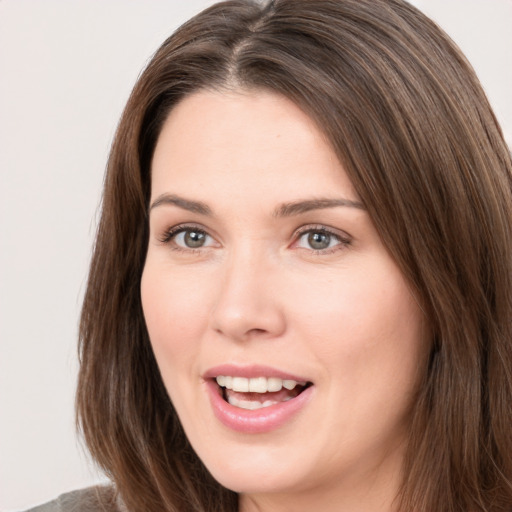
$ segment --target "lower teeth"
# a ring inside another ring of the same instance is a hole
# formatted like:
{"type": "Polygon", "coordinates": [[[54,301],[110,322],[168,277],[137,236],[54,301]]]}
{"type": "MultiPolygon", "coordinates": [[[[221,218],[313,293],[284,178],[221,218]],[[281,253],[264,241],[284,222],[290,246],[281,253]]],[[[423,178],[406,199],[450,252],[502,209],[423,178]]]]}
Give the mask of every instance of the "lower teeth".
{"type": "MultiPolygon", "coordinates": [[[[230,396],[226,398],[230,405],[240,408],[248,410],[255,410],[271,406],[282,402],[271,400],[267,400],[264,402],[237,399],[236,397],[230,396]]],[[[292,399],[292,397],[287,397],[282,401],[285,402],[292,399]]]]}
{"type": "Polygon", "coordinates": [[[256,410],[268,407],[291,400],[299,395],[303,391],[309,387],[310,383],[303,386],[298,386],[291,390],[285,395],[275,392],[269,393],[266,400],[262,401],[258,398],[264,398],[261,394],[257,399],[253,396],[258,394],[256,392],[248,393],[234,392],[224,387],[220,387],[219,390],[223,399],[231,405],[235,407],[247,410],[256,410]]]}

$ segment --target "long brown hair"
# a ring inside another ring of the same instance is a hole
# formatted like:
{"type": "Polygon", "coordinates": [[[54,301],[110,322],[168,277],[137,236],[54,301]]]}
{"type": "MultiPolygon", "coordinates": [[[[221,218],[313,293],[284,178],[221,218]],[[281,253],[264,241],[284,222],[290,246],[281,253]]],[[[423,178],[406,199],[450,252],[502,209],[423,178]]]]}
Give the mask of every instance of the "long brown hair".
{"type": "Polygon", "coordinates": [[[398,505],[401,511],[433,512],[503,511],[512,509],[512,163],[501,132],[473,70],[451,40],[430,20],[403,0],[277,0],[268,3],[234,0],[214,5],[185,24],[161,46],[137,82],[119,124],[108,163],[101,216],[79,330],[81,364],[77,396],[77,418],[93,457],[112,479],[130,511],[237,511],[237,496],[214,481],[188,443],[162,383],[145,328],[139,290],[148,236],[147,210],[150,190],[150,163],[155,143],[168,112],[184,97],[199,89],[264,88],[289,97],[316,121],[330,141],[388,249],[417,294],[428,319],[432,335],[430,359],[413,407],[409,442],[398,505]]]}

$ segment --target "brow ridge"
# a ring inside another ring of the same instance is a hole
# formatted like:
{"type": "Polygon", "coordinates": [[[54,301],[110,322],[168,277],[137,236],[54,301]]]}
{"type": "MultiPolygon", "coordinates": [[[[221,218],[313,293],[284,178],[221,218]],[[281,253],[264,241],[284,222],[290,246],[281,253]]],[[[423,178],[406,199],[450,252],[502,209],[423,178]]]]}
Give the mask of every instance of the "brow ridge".
{"type": "Polygon", "coordinates": [[[173,194],[163,194],[158,197],[155,200],[150,206],[149,211],[153,209],[162,205],[173,205],[191,212],[203,215],[210,216],[212,215],[212,211],[209,206],[202,202],[198,201],[189,200],[173,194]]]}
{"type": "Polygon", "coordinates": [[[331,208],[336,207],[350,207],[365,210],[365,208],[363,204],[359,202],[343,198],[320,198],[316,199],[304,200],[281,204],[274,212],[274,217],[285,217],[297,215],[314,210],[331,208]]]}
{"type": "MultiPolygon", "coordinates": [[[[338,207],[350,207],[365,210],[364,205],[360,202],[342,198],[316,198],[314,199],[302,200],[280,204],[273,212],[273,217],[287,217],[302,214],[314,210],[324,209],[338,207]]],[[[162,205],[173,205],[191,212],[208,216],[212,216],[212,209],[205,203],[188,199],[172,194],[164,193],[155,199],[151,205],[149,211],[162,205]]]]}

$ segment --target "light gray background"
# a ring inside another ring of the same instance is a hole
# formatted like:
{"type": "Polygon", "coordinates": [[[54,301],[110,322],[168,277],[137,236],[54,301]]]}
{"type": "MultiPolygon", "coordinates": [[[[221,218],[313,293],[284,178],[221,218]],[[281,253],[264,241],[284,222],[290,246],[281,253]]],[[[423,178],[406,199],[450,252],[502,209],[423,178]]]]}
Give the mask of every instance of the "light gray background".
{"type": "MultiPolygon", "coordinates": [[[[104,168],[112,136],[122,109],[139,72],[160,43],[184,20],[213,2],[206,0],[0,0],[0,511],[17,510],[49,500],[64,491],[90,484],[103,479],[84,454],[74,433],[73,398],[77,367],[76,356],[77,324],[97,218],[104,168]]],[[[512,125],[512,0],[415,0],[415,4],[437,21],[463,49],[478,73],[511,144],[512,125]]]]}

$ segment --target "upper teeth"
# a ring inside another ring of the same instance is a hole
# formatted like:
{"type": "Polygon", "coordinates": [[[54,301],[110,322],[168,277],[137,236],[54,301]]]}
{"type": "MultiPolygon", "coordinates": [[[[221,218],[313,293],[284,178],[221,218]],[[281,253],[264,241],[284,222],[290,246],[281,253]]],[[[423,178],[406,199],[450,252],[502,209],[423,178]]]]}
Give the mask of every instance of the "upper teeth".
{"type": "Polygon", "coordinates": [[[297,384],[304,385],[306,384],[294,380],[282,379],[274,377],[268,378],[264,377],[250,378],[226,376],[222,376],[215,377],[218,385],[237,392],[254,392],[258,393],[275,392],[280,391],[283,387],[291,391],[297,384]]]}

